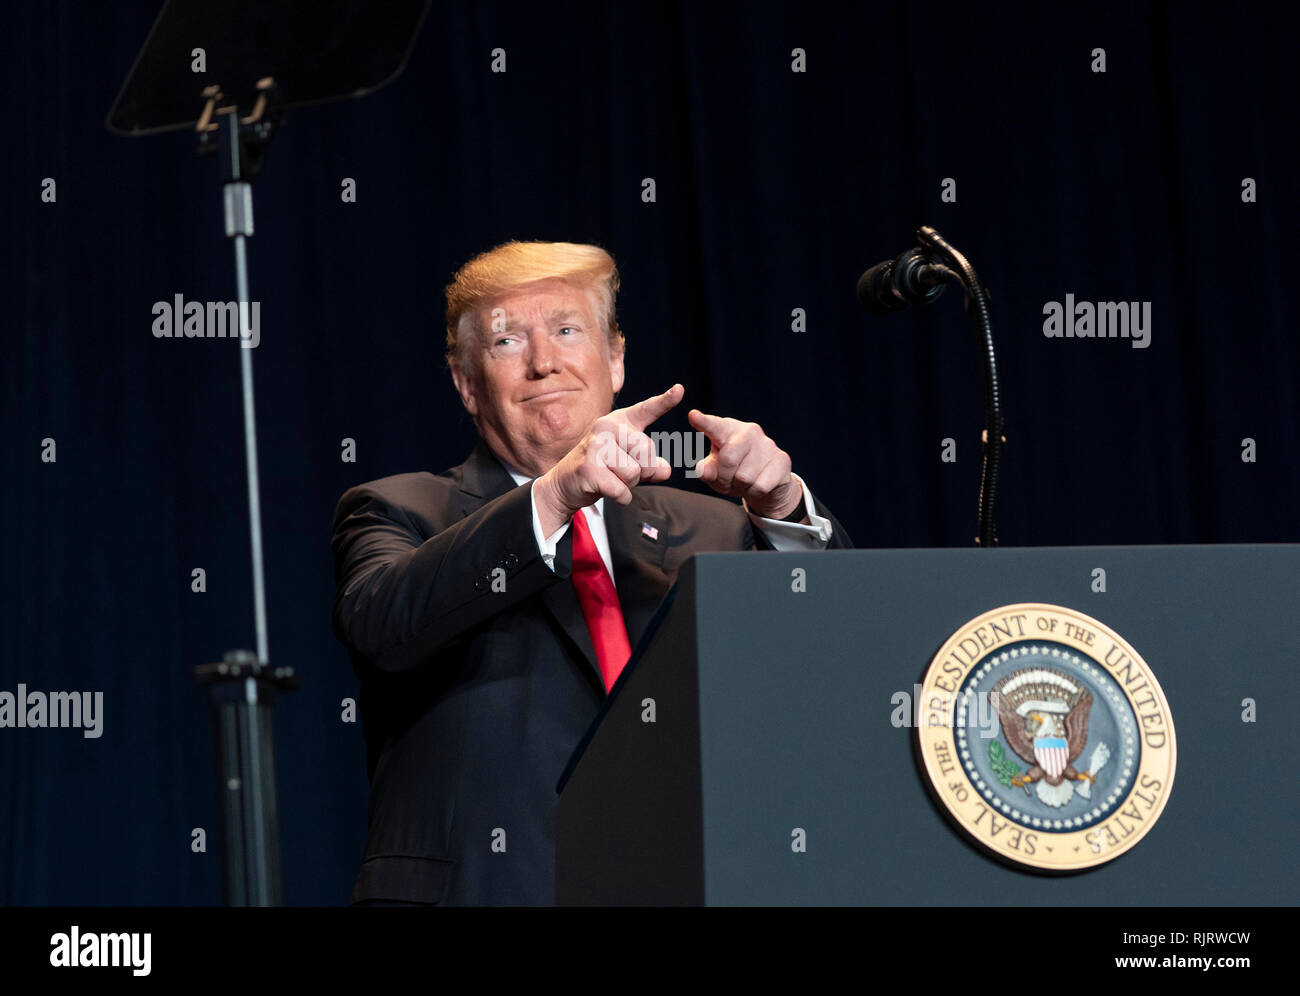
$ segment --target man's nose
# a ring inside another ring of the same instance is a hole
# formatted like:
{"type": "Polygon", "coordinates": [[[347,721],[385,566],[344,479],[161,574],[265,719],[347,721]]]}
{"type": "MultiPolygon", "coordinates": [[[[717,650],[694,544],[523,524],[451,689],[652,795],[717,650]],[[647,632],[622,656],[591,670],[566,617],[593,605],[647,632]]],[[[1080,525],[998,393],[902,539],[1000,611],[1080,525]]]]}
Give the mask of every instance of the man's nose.
{"type": "Polygon", "coordinates": [[[549,336],[544,335],[530,337],[529,360],[529,365],[532,372],[535,376],[546,376],[558,370],[559,359],[549,336]]]}

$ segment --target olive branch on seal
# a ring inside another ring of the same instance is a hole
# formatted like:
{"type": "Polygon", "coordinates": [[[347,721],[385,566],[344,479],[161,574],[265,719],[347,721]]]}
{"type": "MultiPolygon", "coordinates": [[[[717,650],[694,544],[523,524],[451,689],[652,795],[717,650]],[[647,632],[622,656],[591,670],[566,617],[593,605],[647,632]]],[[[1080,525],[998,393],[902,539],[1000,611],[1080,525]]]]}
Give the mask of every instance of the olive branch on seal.
{"type": "Polygon", "coordinates": [[[1020,768],[1011,758],[998,740],[990,740],[989,751],[989,758],[992,769],[998,780],[1005,787],[1012,787],[1012,778],[1020,773],[1020,768]]]}

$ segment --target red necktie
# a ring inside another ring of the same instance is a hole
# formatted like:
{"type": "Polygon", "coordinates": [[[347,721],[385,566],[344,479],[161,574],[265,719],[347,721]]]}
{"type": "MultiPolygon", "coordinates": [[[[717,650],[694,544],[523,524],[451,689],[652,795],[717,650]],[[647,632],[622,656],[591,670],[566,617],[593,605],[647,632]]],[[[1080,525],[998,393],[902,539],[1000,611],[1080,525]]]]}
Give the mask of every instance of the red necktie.
{"type": "Polygon", "coordinates": [[[580,510],[573,516],[573,560],[571,577],[596,652],[599,669],[607,691],[612,687],[630,656],[630,647],[625,623],[614,584],[594,541],[584,512],[580,510]]]}

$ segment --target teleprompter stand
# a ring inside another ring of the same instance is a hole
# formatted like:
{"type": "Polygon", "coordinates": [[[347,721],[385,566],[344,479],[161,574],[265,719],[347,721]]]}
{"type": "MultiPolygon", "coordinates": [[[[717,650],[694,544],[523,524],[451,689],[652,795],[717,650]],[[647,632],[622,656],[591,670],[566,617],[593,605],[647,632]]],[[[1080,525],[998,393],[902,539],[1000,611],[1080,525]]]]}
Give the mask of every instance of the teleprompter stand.
{"type": "Polygon", "coordinates": [[[428,0],[398,0],[380,5],[357,0],[167,0],[109,114],[106,124],[111,132],[131,137],[192,128],[201,154],[214,154],[219,162],[225,235],[233,240],[240,337],[240,373],[248,495],[256,651],[229,651],[221,662],[196,667],[196,679],[208,687],[216,725],[218,793],[223,816],[224,898],[228,905],[278,906],[282,901],[272,722],[275,692],[297,687],[293,667],[271,668],[269,660],[253,378],[247,241],[254,233],[251,182],[264,164],[265,154],[289,110],[368,94],[394,79],[403,70],[428,9],[428,0]]]}

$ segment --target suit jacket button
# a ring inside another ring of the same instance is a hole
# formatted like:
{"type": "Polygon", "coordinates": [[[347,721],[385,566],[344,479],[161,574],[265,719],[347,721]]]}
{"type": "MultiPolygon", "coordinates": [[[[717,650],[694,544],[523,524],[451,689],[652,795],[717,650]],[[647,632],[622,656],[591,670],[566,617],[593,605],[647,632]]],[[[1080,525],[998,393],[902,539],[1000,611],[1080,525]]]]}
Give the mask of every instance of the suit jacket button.
{"type": "Polygon", "coordinates": [[[476,591],[483,591],[490,585],[491,581],[490,575],[485,575],[476,579],[474,585],[476,591]]]}
{"type": "Polygon", "coordinates": [[[514,552],[506,554],[502,565],[507,569],[512,569],[518,564],[519,560],[518,556],[514,552]]]}

